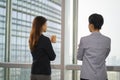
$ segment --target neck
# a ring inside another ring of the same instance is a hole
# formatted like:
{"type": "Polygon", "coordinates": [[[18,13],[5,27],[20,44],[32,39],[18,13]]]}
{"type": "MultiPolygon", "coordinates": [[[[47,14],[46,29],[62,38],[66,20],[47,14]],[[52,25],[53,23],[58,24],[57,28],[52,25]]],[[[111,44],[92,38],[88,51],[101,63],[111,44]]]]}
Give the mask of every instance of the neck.
{"type": "Polygon", "coordinates": [[[42,35],[44,33],[42,32],[39,34],[42,35]]]}
{"type": "Polygon", "coordinates": [[[100,30],[92,30],[92,32],[100,32],[100,30]]]}

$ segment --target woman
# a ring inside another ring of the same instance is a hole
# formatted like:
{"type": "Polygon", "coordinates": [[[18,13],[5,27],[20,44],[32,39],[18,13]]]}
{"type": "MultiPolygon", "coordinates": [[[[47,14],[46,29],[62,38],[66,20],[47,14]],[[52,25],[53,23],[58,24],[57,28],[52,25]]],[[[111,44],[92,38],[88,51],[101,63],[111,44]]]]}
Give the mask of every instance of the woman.
{"type": "Polygon", "coordinates": [[[37,16],[33,21],[32,28],[30,35],[29,41],[29,45],[31,52],[33,60],[31,71],[31,80],[51,80],[51,70],[50,61],[53,61],[54,60],[56,56],[52,46],[51,43],[52,42],[50,41],[55,42],[55,40],[53,37],[51,40],[47,37],[42,34],[44,32],[46,32],[47,28],[47,19],[41,16],[37,16]]]}

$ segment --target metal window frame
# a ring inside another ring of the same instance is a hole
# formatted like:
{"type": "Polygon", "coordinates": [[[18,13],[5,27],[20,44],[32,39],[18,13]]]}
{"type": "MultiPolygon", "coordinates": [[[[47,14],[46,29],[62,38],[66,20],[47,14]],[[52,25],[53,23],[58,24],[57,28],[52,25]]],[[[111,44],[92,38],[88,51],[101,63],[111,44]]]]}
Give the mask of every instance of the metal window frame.
{"type": "MultiPolygon", "coordinates": [[[[73,64],[77,64],[77,57],[76,59],[77,53],[77,44],[78,46],[77,42],[78,38],[77,39],[78,35],[78,0],[74,0],[73,3],[73,64]]],[[[73,70],[72,77],[73,75],[72,79],[73,77],[73,80],[78,80],[77,77],[77,71],[73,70]]]]}
{"type": "Polygon", "coordinates": [[[61,73],[60,77],[61,79],[59,80],[65,80],[65,71],[64,73],[65,69],[65,0],[62,0],[62,4],[61,5],[62,7],[61,16],[62,14],[61,19],[61,28],[62,26],[61,35],[61,65],[60,63],[61,67],[61,73]]]}
{"type": "MultiPolygon", "coordinates": [[[[10,47],[11,39],[10,41],[11,37],[10,39],[11,35],[11,19],[12,5],[12,0],[7,0],[6,3],[6,22],[5,26],[6,24],[5,37],[5,62],[9,62],[10,58],[9,55],[10,57],[10,47]]],[[[9,75],[10,71],[9,68],[4,68],[4,72],[5,70],[4,74],[4,78],[5,80],[9,80],[10,74],[9,75]]]]}

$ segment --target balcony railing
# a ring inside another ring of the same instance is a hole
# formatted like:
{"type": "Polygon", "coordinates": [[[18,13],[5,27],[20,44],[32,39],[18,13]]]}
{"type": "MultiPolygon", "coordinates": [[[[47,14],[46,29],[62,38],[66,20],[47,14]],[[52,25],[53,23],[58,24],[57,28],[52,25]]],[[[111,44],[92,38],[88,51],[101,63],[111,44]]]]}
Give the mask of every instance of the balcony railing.
{"type": "MultiPolygon", "coordinates": [[[[31,68],[31,64],[29,63],[18,63],[4,62],[0,62],[0,68],[6,68],[13,69],[11,68],[16,69],[20,69],[18,68],[23,69],[30,69],[31,68]]],[[[110,79],[108,80],[120,80],[120,66],[107,66],[108,73],[108,77],[110,77],[110,79]]],[[[65,66],[65,70],[72,71],[77,71],[78,72],[78,76],[79,74],[81,65],[73,64],[69,64],[71,65],[67,65],[65,66]]],[[[51,80],[61,80],[60,79],[60,70],[62,69],[62,65],[59,65],[55,64],[51,66],[53,70],[59,70],[57,72],[57,76],[59,76],[59,79],[58,78],[58,77],[57,77],[51,80]]],[[[53,75],[54,77],[56,76],[54,75],[53,75]]],[[[30,74],[29,71],[28,73],[30,74]]],[[[19,72],[18,70],[17,72],[19,72]]],[[[79,78],[77,79],[79,80],[79,78]]]]}

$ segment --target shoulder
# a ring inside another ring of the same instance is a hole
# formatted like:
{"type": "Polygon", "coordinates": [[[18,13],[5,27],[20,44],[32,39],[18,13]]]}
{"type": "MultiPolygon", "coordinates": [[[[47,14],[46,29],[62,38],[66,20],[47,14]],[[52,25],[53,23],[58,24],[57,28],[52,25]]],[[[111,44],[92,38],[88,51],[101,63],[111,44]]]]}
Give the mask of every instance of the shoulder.
{"type": "Polygon", "coordinates": [[[42,35],[43,41],[47,42],[51,42],[49,38],[49,37],[42,35]]]}
{"type": "Polygon", "coordinates": [[[89,35],[81,37],[81,41],[84,41],[89,40],[90,36],[91,35],[89,35]]]}
{"type": "Polygon", "coordinates": [[[39,37],[45,40],[51,40],[46,36],[44,36],[43,34],[39,37]]]}
{"type": "Polygon", "coordinates": [[[107,41],[111,41],[111,38],[102,34],[103,38],[107,41]]]}
{"type": "Polygon", "coordinates": [[[50,39],[46,36],[42,35],[39,37],[39,41],[38,42],[42,44],[45,44],[50,42],[50,39]]]}

